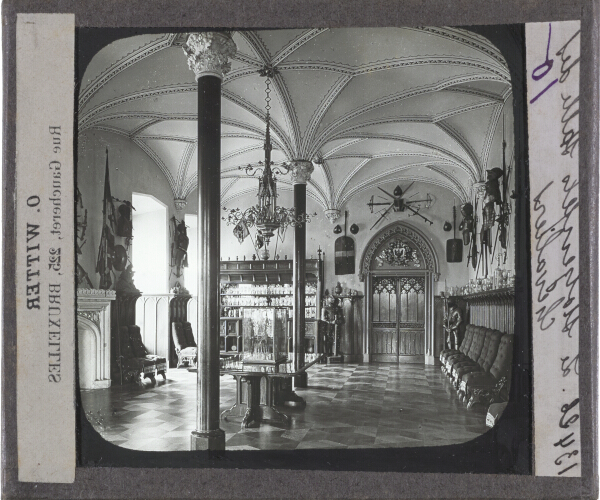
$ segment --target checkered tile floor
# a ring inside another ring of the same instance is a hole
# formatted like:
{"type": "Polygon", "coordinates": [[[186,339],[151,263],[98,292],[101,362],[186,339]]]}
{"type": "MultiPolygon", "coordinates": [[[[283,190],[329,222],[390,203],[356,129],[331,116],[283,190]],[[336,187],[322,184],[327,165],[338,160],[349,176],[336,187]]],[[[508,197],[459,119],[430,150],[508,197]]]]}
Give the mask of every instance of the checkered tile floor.
{"type": "MultiPolygon", "coordinates": [[[[486,431],[484,410],[468,410],[457,398],[447,379],[441,374],[439,368],[414,364],[346,364],[342,365],[314,365],[308,371],[308,388],[295,391],[307,401],[307,408],[287,408],[281,409],[292,418],[290,427],[262,423],[259,428],[241,430],[239,417],[220,422],[226,434],[226,448],[232,450],[287,450],[296,449],[412,447],[457,444],[471,440],[486,431]]],[[[190,436],[195,424],[196,374],[183,369],[170,369],[165,382],[160,376],[155,387],[141,389],[134,385],[116,386],[104,390],[82,391],[82,403],[89,421],[106,440],[126,448],[151,451],[183,451],[189,449],[190,436]]],[[[232,377],[224,375],[221,379],[221,411],[235,404],[235,383],[232,377]]]]}

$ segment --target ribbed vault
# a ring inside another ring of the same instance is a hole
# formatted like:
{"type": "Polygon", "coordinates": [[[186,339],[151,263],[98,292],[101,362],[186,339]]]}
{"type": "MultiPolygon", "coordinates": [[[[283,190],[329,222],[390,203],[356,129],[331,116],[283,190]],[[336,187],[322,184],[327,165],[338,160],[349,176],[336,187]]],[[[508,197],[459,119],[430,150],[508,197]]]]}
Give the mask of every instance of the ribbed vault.
{"type": "MultiPolygon", "coordinates": [[[[469,198],[471,184],[483,179],[485,170],[501,164],[502,125],[512,132],[512,97],[509,70],[500,52],[486,38],[463,29],[422,27],[373,29],[365,28],[241,31],[232,33],[238,50],[222,86],[222,194],[224,204],[256,189],[256,178],[249,179],[238,167],[262,160],[265,123],[264,80],[257,72],[267,64],[278,69],[272,84],[272,134],[274,145],[272,158],[276,162],[303,159],[315,161],[315,169],[307,193],[325,209],[341,209],[350,198],[377,187],[413,182],[425,192],[428,184],[445,187],[462,200],[469,198]]],[[[181,47],[187,34],[143,34],[119,40],[99,50],[86,69],[79,97],[79,131],[97,129],[128,137],[152,159],[168,180],[175,198],[184,199],[197,187],[196,84],[181,47]]],[[[288,179],[280,178],[280,189],[292,189],[288,179]]],[[[512,133],[507,133],[508,151],[512,150],[512,133]]]]}

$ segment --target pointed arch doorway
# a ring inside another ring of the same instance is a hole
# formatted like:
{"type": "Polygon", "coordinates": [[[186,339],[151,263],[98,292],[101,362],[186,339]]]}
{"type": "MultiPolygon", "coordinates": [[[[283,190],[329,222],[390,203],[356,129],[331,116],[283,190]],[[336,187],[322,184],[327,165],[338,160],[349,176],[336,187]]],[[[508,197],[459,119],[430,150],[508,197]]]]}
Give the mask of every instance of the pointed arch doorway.
{"type": "Polygon", "coordinates": [[[368,243],[361,259],[359,278],[365,283],[366,331],[364,350],[367,361],[382,362],[434,363],[433,348],[434,344],[433,317],[434,312],[433,301],[434,283],[439,279],[439,263],[436,252],[426,235],[420,230],[405,222],[398,222],[381,229],[368,243]]]}

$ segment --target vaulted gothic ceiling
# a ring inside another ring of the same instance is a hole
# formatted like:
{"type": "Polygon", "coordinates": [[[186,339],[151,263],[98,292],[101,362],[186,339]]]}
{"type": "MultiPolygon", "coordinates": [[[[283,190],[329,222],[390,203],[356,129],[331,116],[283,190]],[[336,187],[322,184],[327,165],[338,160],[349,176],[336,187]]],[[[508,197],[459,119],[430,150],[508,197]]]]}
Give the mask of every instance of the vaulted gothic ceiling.
{"type": "MultiPolygon", "coordinates": [[[[268,65],[278,69],[271,85],[273,159],[276,163],[297,159],[311,159],[316,165],[306,193],[327,209],[341,209],[352,196],[390,182],[414,182],[445,187],[462,200],[468,199],[472,183],[482,180],[486,169],[501,165],[502,122],[512,131],[512,96],[509,70],[501,53],[486,38],[464,29],[419,27],[374,29],[360,28],[242,31],[232,33],[238,49],[222,87],[222,204],[256,189],[256,178],[249,178],[238,167],[264,159],[263,145],[265,129],[265,80],[258,71],[268,65]]],[[[182,48],[187,34],[143,34],[119,40],[99,50],[86,69],[79,97],[79,130],[98,129],[128,137],[150,157],[167,178],[176,199],[186,199],[197,186],[197,86],[182,48]]],[[[279,189],[291,189],[290,180],[280,175],[279,189]]]]}

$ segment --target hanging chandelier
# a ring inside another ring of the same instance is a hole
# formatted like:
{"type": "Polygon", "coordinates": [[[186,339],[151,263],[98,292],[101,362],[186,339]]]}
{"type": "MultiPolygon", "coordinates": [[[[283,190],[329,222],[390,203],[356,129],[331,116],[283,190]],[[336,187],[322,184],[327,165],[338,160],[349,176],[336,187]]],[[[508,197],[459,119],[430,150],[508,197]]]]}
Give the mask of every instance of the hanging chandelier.
{"type": "Polygon", "coordinates": [[[264,145],[265,158],[264,163],[260,160],[256,165],[249,164],[245,167],[240,166],[248,176],[259,175],[258,182],[257,204],[244,210],[237,208],[228,210],[224,208],[228,213],[223,219],[229,225],[234,225],[233,232],[241,243],[250,235],[255,250],[261,259],[267,260],[269,256],[268,246],[275,235],[283,241],[288,226],[298,227],[311,221],[311,213],[297,216],[293,208],[285,208],[277,205],[277,175],[286,175],[292,167],[285,163],[275,165],[271,158],[272,146],[270,132],[270,91],[271,78],[273,78],[277,70],[267,65],[259,71],[260,76],[266,77],[266,95],[265,99],[266,121],[266,131],[264,145]],[[253,227],[257,231],[254,238],[249,232],[253,227]]]}

